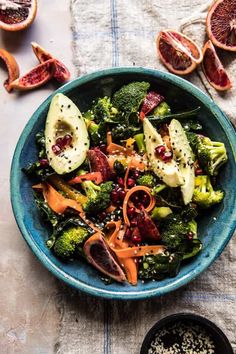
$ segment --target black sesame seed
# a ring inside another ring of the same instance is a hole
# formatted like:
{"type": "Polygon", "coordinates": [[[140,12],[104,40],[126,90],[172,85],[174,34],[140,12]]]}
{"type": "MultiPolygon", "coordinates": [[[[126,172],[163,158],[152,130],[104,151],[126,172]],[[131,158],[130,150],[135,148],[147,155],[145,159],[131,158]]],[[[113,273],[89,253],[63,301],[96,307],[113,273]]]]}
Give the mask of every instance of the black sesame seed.
{"type": "Polygon", "coordinates": [[[68,107],[68,109],[72,106],[69,104],[68,107]]]}

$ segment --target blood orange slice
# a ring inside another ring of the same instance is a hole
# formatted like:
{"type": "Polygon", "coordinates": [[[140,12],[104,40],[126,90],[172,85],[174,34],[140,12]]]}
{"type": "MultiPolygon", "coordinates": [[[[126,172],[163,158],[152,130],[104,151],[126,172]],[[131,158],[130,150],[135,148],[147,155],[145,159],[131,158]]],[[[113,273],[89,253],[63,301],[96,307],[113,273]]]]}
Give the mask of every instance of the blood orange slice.
{"type": "Polygon", "coordinates": [[[230,89],[232,87],[232,83],[217,54],[213,45],[211,41],[209,39],[204,46],[203,51],[203,59],[202,66],[204,73],[206,77],[209,82],[216,90],[223,91],[230,89]]]}
{"type": "Polygon", "coordinates": [[[17,89],[22,91],[31,90],[43,85],[44,84],[52,78],[54,71],[54,61],[55,60],[51,59],[44,63],[39,65],[23,76],[12,82],[9,84],[10,89],[17,89]]]}
{"type": "Polygon", "coordinates": [[[103,273],[114,279],[119,282],[122,282],[126,280],[126,277],[123,271],[113,256],[104,238],[100,233],[96,233],[87,240],[84,246],[84,251],[87,257],[88,262],[89,262],[95,267],[103,273]]]}
{"type": "Polygon", "coordinates": [[[162,61],[167,68],[171,72],[180,75],[185,75],[193,71],[196,67],[202,60],[202,53],[199,47],[190,38],[183,34],[174,30],[166,29],[168,30],[162,30],[159,34],[156,41],[157,51],[162,61]]]}
{"type": "Polygon", "coordinates": [[[17,31],[22,30],[28,27],[33,21],[36,15],[37,9],[37,0],[5,0],[0,2],[0,28],[9,31],[17,31]]]}
{"type": "Polygon", "coordinates": [[[0,48],[0,57],[5,63],[7,67],[8,73],[8,79],[5,80],[4,85],[4,86],[9,93],[11,91],[10,84],[12,82],[18,78],[19,76],[19,67],[15,59],[9,52],[4,49],[0,48]]]}
{"type": "Polygon", "coordinates": [[[63,63],[57,59],[38,44],[36,42],[32,42],[31,44],[34,52],[39,61],[42,63],[50,59],[54,59],[54,63],[55,67],[54,77],[58,82],[63,83],[69,80],[70,78],[70,73],[69,71],[63,63]]]}
{"type": "Polygon", "coordinates": [[[236,51],[236,0],[218,0],[213,3],[208,12],[206,23],[206,27],[208,35],[211,40],[213,44],[223,49],[230,51],[236,51]]]}

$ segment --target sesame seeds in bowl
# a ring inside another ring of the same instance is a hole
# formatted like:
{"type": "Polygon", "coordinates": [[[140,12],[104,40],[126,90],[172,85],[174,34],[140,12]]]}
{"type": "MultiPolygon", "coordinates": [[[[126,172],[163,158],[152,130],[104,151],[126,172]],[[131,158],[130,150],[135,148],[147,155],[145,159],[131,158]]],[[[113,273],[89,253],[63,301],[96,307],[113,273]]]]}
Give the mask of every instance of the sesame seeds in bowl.
{"type": "Polygon", "coordinates": [[[224,354],[233,354],[233,350],[227,338],[224,334],[215,324],[201,316],[185,313],[181,313],[165,317],[154,325],[147,334],[143,342],[140,354],[224,354]]]}

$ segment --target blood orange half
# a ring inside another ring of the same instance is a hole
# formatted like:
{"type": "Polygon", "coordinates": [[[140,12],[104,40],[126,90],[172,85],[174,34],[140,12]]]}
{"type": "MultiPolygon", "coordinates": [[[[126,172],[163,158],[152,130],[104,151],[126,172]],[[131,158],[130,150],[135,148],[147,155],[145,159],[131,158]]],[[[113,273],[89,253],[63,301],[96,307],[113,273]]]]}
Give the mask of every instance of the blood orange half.
{"type": "Polygon", "coordinates": [[[213,3],[209,10],[207,17],[206,23],[206,27],[208,35],[214,45],[226,50],[231,51],[236,51],[236,0],[218,0],[213,3]]]}
{"type": "Polygon", "coordinates": [[[209,82],[216,90],[223,91],[230,89],[232,87],[232,83],[217,54],[213,45],[211,41],[209,39],[204,46],[203,51],[203,60],[202,65],[203,71],[206,77],[209,82]]]}
{"type": "Polygon", "coordinates": [[[37,9],[37,0],[5,0],[0,2],[0,28],[9,31],[17,31],[22,30],[28,27],[33,21],[36,15],[37,9]]]}
{"type": "Polygon", "coordinates": [[[162,30],[159,34],[156,41],[157,51],[162,61],[169,71],[176,74],[181,75],[185,75],[193,71],[196,67],[202,60],[202,53],[199,47],[190,38],[183,34],[174,30],[166,29],[168,30],[162,30]]]}
{"type": "Polygon", "coordinates": [[[100,233],[96,233],[88,239],[85,243],[84,247],[84,251],[88,261],[95,267],[103,273],[114,279],[119,282],[122,282],[126,280],[126,276],[120,266],[111,253],[111,251],[107,243],[103,237],[100,233]]]}

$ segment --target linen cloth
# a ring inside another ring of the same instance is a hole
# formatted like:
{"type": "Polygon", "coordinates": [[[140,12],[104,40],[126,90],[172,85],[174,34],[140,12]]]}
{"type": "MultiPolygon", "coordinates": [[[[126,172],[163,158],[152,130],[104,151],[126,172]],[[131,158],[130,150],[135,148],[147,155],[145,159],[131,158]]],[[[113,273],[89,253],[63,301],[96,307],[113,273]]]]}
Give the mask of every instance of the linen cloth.
{"type": "MultiPolygon", "coordinates": [[[[132,0],[71,0],[74,63],[79,75],[112,66],[130,66],[134,65],[148,67],[166,71],[156,54],[155,38],[160,29],[170,28],[181,30],[195,40],[201,47],[207,38],[205,32],[205,23],[206,13],[210,3],[203,0],[190,1],[184,0],[175,1],[171,0],[160,1],[132,0]]],[[[236,351],[236,238],[234,237],[224,251],[220,258],[205,272],[185,288],[163,298],[161,302],[163,314],[185,311],[195,312],[213,320],[224,330],[236,351]]],[[[219,94],[209,85],[200,68],[186,78],[194,83],[216,101],[222,109],[230,118],[232,122],[236,125],[236,92],[235,87],[226,93],[219,94]]],[[[220,57],[225,65],[232,80],[236,79],[236,53],[220,52],[220,57]]]]}

